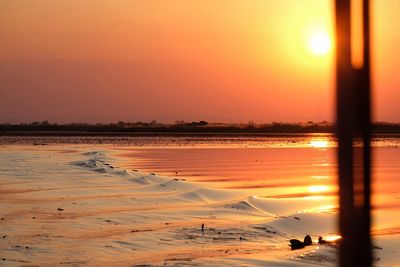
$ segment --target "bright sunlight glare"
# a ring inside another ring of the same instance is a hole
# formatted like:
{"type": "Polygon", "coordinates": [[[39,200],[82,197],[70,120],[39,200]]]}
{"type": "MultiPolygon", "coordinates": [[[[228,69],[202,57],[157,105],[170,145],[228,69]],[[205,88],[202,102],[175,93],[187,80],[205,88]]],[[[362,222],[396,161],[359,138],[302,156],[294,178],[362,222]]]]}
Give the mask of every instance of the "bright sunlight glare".
{"type": "Polygon", "coordinates": [[[310,40],[309,45],[312,52],[317,55],[324,55],[328,53],[330,51],[331,47],[331,41],[329,35],[321,32],[313,35],[310,40]]]}
{"type": "Polygon", "coordinates": [[[325,240],[329,242],[333,242],[337,241],[343,237],[339,235],[330,235],[323,238],[325,239],[325,240]]]}
{"type": "Polygon", "coordinates": [[[324,140],[314,140],[310,141],[309,145],[314,148],[327,148],[328,146],[328,141],[324,140]]]}
{"type": "Polygon", "coordinates": [[[314,193],[320,193],[329,191],[329,186],[323,185],[315,185],[313,186],[309,186],[308,188],[309,192],[314,193]]]}

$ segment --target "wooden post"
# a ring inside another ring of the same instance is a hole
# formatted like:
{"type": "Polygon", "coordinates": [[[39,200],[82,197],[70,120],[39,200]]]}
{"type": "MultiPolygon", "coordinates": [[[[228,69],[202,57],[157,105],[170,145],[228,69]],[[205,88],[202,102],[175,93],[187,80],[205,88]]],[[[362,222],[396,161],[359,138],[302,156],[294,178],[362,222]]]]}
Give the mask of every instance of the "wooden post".
{"type": "Polygon", "coordinates": [[[363,38],[364,51],[362,56],[363,62],[362,66],[357,68],[352,66],[351,57],[352,53],[351,48],[352,33],[351,28],[351,0],[335,0],[336,34],[337,43],[336,58],[337,113],[338,162],[339,168],[338,172],[339,178],[340,211],[339,222],[342,239],[339,250],[339,260],[340,266],[371,266],[372,262],[370,230],[371,221],[370,216],[371,173],[370,124],[370,79],[369,6],[369,0],[362,0],[363,38]]]}

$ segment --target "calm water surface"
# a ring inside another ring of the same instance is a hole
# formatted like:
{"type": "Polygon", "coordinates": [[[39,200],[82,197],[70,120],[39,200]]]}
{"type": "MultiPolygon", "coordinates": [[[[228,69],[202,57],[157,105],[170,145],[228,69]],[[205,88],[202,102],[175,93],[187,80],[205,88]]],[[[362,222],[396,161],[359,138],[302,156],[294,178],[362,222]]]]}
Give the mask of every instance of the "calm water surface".
{"type": "MultiPolygon", "coordinates": [[[[332,135],[320,134],[314,134],[308,135],[301,134],[297,135],[252,135],[238,136],[232,135],[212,136],[158,136],[82,137],[0,137],[0,144],[28,144],[43,145],[48,144],[65,145],[71,148],[75,145],[92,145],[113,151],[116,160],[121,167],[128,169],[135,169],[146,172],[152,172],[206,184],[211,187],[246,190],[255,196],[288,198],[299,197],[318,197],[333,196],[337,195],[336,152],[336,143],[332,135]]],[[[373,142],[373,189],[374,222],[376,233],[383,234],[400,233],[399,212],[400,214],[400,136],[377,136],[373,142]]]]}
{"type": "MultiPolygon", "coordinates": [[[[161,146],[154,146],[137,148],[125,147],[120,155],[127,159],[122,163],[126,168],[134,169],[187,179],[193,181],[207,183],[214,187],[236,189],[245,189],[251,194],[266,197],[321,197],[337,195],[337,179],[336,144],[331,135],[313,135],[278,138],[254,138],[233,140],[213,139],[208,142],[204,140],[193,140],[184,144],[161,146]]],[[[383,137],[374,139],[373,146],[373,199],[375,232],[381,234],[400,233],[400,226],[398,214],[400,210],[400,153],[399,138],[388,138],[383,137]]]]}

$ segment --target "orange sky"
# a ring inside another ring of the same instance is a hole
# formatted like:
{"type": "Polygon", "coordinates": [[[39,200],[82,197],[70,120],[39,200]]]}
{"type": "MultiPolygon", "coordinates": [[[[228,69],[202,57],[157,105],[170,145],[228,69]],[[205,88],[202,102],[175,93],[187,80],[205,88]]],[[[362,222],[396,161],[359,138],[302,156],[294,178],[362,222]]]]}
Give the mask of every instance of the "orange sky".
{"type": "MultiPolygon", "coordinates": [[[[48,119],[54,122],[95,122],[153,120],[172,122],[176,120],[200,120],[234,122],[309,121],[334,120],[333,53],[317,55],[310,50],[309,43],[313,35],[320,33],[333,34],[333,6],[330,0],[189,0],[91,0],[86,1],[76,0],[0,0],[0,122],[16,122],[48,119]]],[[[400,34],[397,21],[400,14],[400,0],[377,0],[372,2],[374,38],[373,49],[374,120],[399,122],[400,78],[396,71],[399,60],[400,34]]]]}

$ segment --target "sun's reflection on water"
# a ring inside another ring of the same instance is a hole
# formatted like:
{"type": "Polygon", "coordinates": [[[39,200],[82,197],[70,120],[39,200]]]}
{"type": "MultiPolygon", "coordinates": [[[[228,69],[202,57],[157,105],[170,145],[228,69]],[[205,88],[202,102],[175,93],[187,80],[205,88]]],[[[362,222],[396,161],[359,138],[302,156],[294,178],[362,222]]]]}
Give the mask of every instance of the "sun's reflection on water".
{"type": "Polygon", "coordinates": [[[319,193],[328,192],[330,190],[330,186],[328,185],[313,185],[308,187],[308,191],[312,193],[319,193]]]}
{"type": "Polygon", "coordinates": [[[314,139],[309,142],[309,146],[311,146],[313,148],[328,148],[329,144],[329,141],[327,140],[318,139],[314,139]]]}
{"type": "Polygon", "coordinates": [[[325,237],[324,236],[324,240],[328,241],[329,242],[333,242],[337,241],[343,237],[339,235],[330,235],[325,237]]]}

